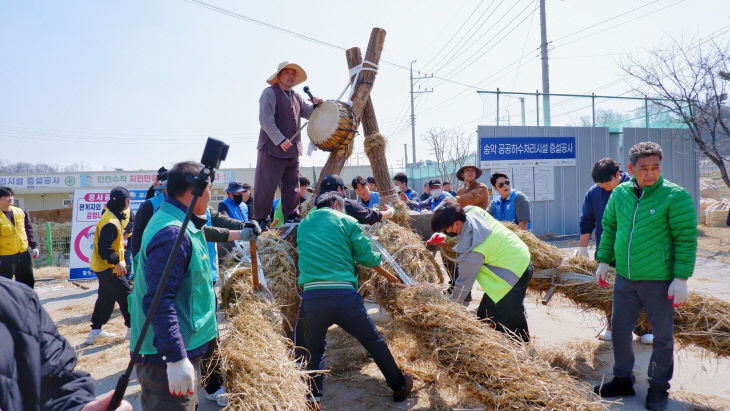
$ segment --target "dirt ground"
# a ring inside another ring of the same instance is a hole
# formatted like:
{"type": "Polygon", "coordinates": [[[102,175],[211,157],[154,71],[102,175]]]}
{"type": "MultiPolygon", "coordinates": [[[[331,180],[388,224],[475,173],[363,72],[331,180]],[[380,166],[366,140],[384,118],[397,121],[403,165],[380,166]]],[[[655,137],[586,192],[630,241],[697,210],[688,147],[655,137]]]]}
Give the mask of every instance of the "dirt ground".
{"type": "MultiPolygon", "coordinates": [[[[415,381],[413,394],[405,403],[394,403],[390,398],[391,393],[375,364],[368,360],[364,349],[351,337],[337,327],[332,327],[328,333],[326,366],[331,370],[325,381],[323,403],[325,409],[367,410],[374,409],[481,409],[478,404],[460,402],[459,387],[437,383],[433,385],[415,381]]],[[[613,359],[610,342],[598,341],[597,336],[605,326],[605,317],[596,313],[577,309],[567,300],[556,295],[547,306],[541,304],[539,294],[530,292],[525,301],[533,346],[539,355],[566,369],[578,378],[593,383],[610,378],[613,359]]],[[[96,296],[96,282],[70,283],[38,285],[37,290],[43,304],[63,334],[76,349],[79,357],[79,368],[90,372],[97,381],[97,396],[112,391],[129,358],[128,342],[123,338],[126,330],[117,310],[105,329],[116,334],[114,338],[99,340],[93,347],[82,344],[89,330],[90,316],[96,296]]],[[[730,410],[730,358],[718,358],[701,349],[689,347],[675,350],[675,368],[668,410],[730,410]]],[[[730,268],[725,251],[729,251],[730,228],[709,228],[701,226],[700,248],[694,276],[689,282],[690,290],[707,293],[730,302],[730,268]]],[[[612,410],[642,410],[647,387],[646,376],[652,346],[642,345],[637,339],[634,344],[636,359],[635,373],[637,395],[610,405],[612,410]]],[[[389,317],[374,304],[368,304],[368,310],[385,338],[389,338],[389,317]]],[[[133,373],[126,397],[139,410],[139,386],[133,373]]],[[[218,406],[200,394],[200,410],[219,410],[218,406]]],[[[476,297],[467,309],[475,313],[482,293],[476,284],[472,294],[476,297]]],[[[572,240],[555,243],[561,248],[570,248],[578,245],[572,240]]]]}

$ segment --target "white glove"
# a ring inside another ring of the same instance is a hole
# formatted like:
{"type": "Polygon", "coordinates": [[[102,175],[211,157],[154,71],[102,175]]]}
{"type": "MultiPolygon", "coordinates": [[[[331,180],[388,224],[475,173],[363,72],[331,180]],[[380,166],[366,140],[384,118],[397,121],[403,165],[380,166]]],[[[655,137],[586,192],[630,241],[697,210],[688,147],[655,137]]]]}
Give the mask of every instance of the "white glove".
{"type": "Polygon", "coordinates": [[[686,303],[688,299],[688,295],[687,280],[683,279],[675,278],[670,284],[668,291],[668,298],[673,300],[673,306],[675,307],[680,306],[686,303]]]}
{"type": "Polygon", "coordinates": [[[37,259],[39,256],[40,252],[38,248],[34,248],[33,250],[32,248],[32,255],[34,259],[37,259]]]}
{"type": "Polygon", "coordinates": [[[599,263],[596,273],[597,281],[599,288],[608,287],[610,286],[607,281],[608,272],[609,268],[609,265],[605,263],[599,263]]]}
{"type": "Polygon", "coordinates": [[[587,246],[585,247],[579,247],[578,252],[578,256],[583,256],[581,257],[589,258],[588,248],[587,246]]]}
{"type": "Polygon", "coordinates": [[[177,396],[194,395],[195,371],[193,366],[187,357],[175,362],[167,362],[167,373],[168,385],[170,393],[177,396]]]}

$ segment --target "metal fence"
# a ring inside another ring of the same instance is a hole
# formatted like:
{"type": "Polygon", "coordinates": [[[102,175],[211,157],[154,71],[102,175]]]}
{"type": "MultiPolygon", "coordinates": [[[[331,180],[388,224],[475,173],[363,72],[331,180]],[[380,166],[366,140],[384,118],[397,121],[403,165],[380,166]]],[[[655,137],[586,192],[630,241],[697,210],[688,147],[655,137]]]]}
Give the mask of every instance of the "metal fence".
{"type": "Polygon", "coordinates": [[[34,262],[34,267],[61,266],[68,266],[70,257],[71,245],[71,223],[56,223],[47,222],[38,224],[32,224],[40,252],[39,257],[34,262]]]}

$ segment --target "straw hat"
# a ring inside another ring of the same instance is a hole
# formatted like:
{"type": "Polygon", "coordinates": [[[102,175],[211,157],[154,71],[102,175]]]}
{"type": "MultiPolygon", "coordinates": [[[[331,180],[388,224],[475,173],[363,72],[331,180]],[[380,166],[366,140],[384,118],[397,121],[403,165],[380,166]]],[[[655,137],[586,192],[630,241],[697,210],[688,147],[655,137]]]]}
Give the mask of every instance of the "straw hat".
{"type": "Polygon", "coordinates": [[[294,69],[296,73],[295,78],[295,85],[299,84],[306,81],[307,77],[306,72],[298,65],[294,63],[290,63],[286,61],[279,63],[277,70],[265,81],[272,86],[276,83],[277,77],[281,71],[287,68],[294,69]]]}
{"type": "Polygon", "coordinates": [[[457,179],[464,182],[463,173],[467,168],[474,168],[476,173],[476,178],[478,179],[482,174],[482,170],[472,163],[470,163],[465,165],[458,170],[456,174],[457,179]]]}

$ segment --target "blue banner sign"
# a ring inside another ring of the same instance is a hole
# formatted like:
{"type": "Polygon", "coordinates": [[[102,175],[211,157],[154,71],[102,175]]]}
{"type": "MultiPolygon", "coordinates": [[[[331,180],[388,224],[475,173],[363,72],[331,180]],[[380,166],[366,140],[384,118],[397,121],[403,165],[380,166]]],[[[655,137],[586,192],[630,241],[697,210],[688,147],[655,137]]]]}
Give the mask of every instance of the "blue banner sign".
{"type": "Polygon", "coordinates": [[[576,150],[575,137],[480,137],[479,142],[481,168],[516,167],[555,166],[576,166],[576,150]]]}

